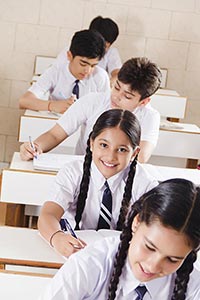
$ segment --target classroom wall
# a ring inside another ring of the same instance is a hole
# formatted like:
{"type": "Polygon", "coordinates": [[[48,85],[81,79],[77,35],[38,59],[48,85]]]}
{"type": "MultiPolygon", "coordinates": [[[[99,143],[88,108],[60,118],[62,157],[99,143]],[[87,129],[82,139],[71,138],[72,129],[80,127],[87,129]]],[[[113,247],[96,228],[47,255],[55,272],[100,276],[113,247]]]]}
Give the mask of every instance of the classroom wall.
{"type": "Polygon", "coordinates": [[[200,86],[199,72],[200,64],[200,0],[101,0],[4,0],[0,0],[0,34],[1,38],[0,55],[0,162],[9,162],[14,151],[19,151],[19,145],[17,141],[19,118],[23,111],[18,110],[18,97],[26,91],[33,73],[34,59],[36,55],[56,56],[68,42],[75,31],[88,27],[91,20],[98,15],[112,18],[118,23],[120,30],[120,35],[116,44],[120,52],[123,61],[134,56],[146,56],[158,63],[160,67],[168,69],[167,87],[176,90],[182,95],[186,95],[188,99],[187,111],[184,122],[195,123],[200,126],[200,120],[199,116],[200,106],[199,94],[200,86]]]}

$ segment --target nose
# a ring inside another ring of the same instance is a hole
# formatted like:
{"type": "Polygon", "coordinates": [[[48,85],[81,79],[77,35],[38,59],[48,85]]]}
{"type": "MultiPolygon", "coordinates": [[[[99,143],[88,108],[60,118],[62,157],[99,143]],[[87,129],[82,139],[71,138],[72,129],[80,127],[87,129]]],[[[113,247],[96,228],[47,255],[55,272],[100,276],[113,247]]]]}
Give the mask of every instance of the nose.
{"type": "Polygon", "coordinates": [[[150,273],[155,274],[161,273],[163,263],[162,263],[161,259],[155,257],[155,258],[150,257],[152,258],[147,262],[145,271],[150,273]]]}
{"type": "Polygon", "coordinates": [[[116,152],[115,151],[110,149],[107,153],[107,159],[111,162],[115,160],[116,156],[116,152]]]}
{"type": "Polygon", "coordinates": [[[123,96],[122,92],[117,90],[113,90],[115,91],[113,92],[115,100],[117,100],[119,102],[122,100],[123,96]]]}
{"type": "Polygon", "coordinates": [[[85,65],[84,72],[86,74],[90,74],[92,69],[93,68],[89,65],[87,65],[86,67],[85,65]]]}

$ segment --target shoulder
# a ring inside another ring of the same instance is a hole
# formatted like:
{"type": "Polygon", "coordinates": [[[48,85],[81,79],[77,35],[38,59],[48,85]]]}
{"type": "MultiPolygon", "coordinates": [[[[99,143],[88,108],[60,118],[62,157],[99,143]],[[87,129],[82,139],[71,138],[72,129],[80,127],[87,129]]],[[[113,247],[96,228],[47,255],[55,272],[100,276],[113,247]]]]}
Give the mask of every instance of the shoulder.
{"type": "Polygon", "coordinates": [[[92,76],[95,80],[96,79],[100,78],[105,80],[109,80],[108,74],[107,73],[103,68],[99,66],[95,66],[95,70],[93,71],[92,76]]]}
{"type": "Polygon", "coordinates": [[[136,168],[136,178],[139,178],[139,182],[143,182],[143,186],[149,186],[149,188],[152,188],[156,186],[157,184],[158,186],[158,181],[156,180],[154,176],[153,176],[147,171],[143,165],[138,162],[136,168]]]}
{"type": "Polygon", "coordinates": [[[190,277],[187,290],[186,300],[188,299],[195,300],[199,300],[200,298],[200,279],[199,281],[200,275],[200,262],[198,261],[196,262],[195,262],[193,271],[192,272],[190,275],[190,277]]]}

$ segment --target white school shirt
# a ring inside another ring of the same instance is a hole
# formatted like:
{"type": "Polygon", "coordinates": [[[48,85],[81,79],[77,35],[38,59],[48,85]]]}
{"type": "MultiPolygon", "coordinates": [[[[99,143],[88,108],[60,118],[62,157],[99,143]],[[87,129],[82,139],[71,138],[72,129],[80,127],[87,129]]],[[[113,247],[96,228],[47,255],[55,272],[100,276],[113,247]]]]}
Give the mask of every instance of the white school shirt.
{"type": "MultiPolygon", "coordinates": [[[[108,237],[100,240],[78,252],[70,256],[62,267],[56,274],[39,300],[92,300],[106,300],[108,296],[108,287],[112,270],[114,258],[118,248],[119,241],[119,237],[108,237]]],[[[170,300],[173,290],[173,285],[175,274],[155,279],[145,283],[147,290],[142,300],[170,300]]],[[[115,300],[133,300],[137,298],[137,294],[134,289],[141,283],[134,277],[128,259],[126,259],[119,282],[115,300]]],[[[193,271],[190,275],[186,296],[186,300],[200,300],[200,270],[195,267],[193,271]]]]}
{"type": "MultiPolygon", "coordinates": [[[[107,71],[109,75],[111,75],[112,71],[116,69],[120,69],[122,65],[121,60],[118,49],[114,47],[110,47],[106,52],[105,54],[98,63],[98,66],[102,68],[107,71]]],[[[65,47],[58,55],[54,63],[54,64],[58,64],[58,65],[66,62],[67,60],[67,56],[66,54],[69,49],[69,47],[65,47]]]]}
{"type": "MultiPolygon", "coordinates": [[[[76,146],[75,153],[80,155],[85,154],[85,151],[88,137],[96,120],[102,113],[110,108],[110,91],[106,93],[91,93],[81,98],[69,108],[57,122],[61,126],[68,136],[72,135],[81,125],[81,134],[76,146]]],[[[158,112],[148,103],[147,105],[137,107],[133,113],[135,114],[139,121],[141,128],[141,141],[146,141],[150,142],[155,146],[157,142],[159,133],[160,120],[160,116],[158,112]]]]}
{"type": "MultiPolygon", "coordinates": [[[[49,196],[48,200],[52,201],[60,205],[64,211],[64,215],[72,224],[74,228],[75,222],[74,218],[76,213],[77,202],[83,171],[83,157],[74,161],[68,162],[59,171],[56,177],[49,196]]],[[[96,229],[97,227],[102,199],[105,188],[104,184],[105,182],[105,178],[99,171],[95,164],[92,161],[91,168],[91,174],[87,198],[85,208],[82,217],[81,229],[96,229]]],[[[107,181],[111,190],[113,202],[112,207],[112,213],[111,228],[115,230],[118,219],[125,186],[129,170],[129,165],[126,169],[109,178],[107,181]]],[[[133,183],[132,192],[132,202],[138,200],[140,196],[157,185],[158,183],[143,167],[139,162],[136,167],[136,171],[133,183]]]]}
{"type": "MultiPolygon", "coordinates": [[[[72,94],[72,92],[76,78],[72,75],[69,69],[69,61],[66,60],[66,62],[60,65],[54,64],[43,73],[39,78],[28,90],[33,93],[36,97],[41,98],[49,91],[49,100],[55,100],[68,99],[72,94]]],[[[91,75],[84,79],[79,81],[79,96],[81,97],[91,92],[105,92],[110,90],[110,84],[108,76],[106,72],[101,68],[96,65],[91,75]]]]}

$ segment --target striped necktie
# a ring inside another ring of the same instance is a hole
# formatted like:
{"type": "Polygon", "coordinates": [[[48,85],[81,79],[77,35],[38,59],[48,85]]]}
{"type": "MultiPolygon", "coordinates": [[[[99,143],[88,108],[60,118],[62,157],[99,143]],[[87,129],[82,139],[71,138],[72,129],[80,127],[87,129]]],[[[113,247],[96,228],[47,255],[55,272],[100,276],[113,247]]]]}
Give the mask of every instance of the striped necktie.
{"type": "Polygon", "coordinates": [[[75,84],[72,91],[72,94],[76,95],[77,100],[79,97],[79,83],[78,85],[79,81],[78,78],[75,82],[75,84]]]}
{"type": "Polygon", "coordinates": [[[107,182],[106,180],[105,182],[105,187],[106,187],[104,191],[101,205],[100,214],[97,227],[97,231],[99,229],[110,229],[111,220],[112,216],[112,196],[111,191],[107,182]]]}
{"type": "Polygon", "coordinates": [[[142,300],[144,296],[147,291],[147,290],[146,286],[138,286],[135,290],[138,295],[136,299],[137,300],[142,300]]]}

